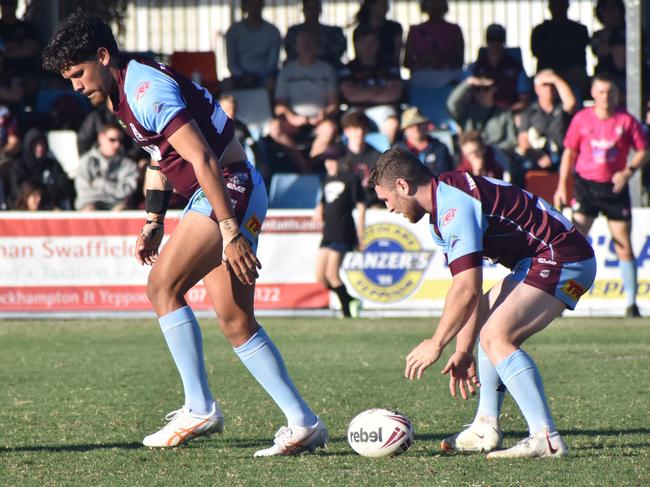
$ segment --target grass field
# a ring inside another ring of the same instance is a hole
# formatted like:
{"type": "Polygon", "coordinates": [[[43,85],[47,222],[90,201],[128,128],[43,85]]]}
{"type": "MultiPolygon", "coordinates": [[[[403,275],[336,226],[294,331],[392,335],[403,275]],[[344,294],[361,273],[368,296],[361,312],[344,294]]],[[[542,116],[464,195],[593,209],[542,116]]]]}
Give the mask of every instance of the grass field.
{"type": "MultiPolygon", "coordinates": [[[[476,401],[453,400],[437,363],[422,380],[411,383],[402,378],[404,355],[432,330],[430,319],[387,319],[347,321],[328,319],[275,319],[263,321],[283,353],[289,369],[304,396],[329,425],[331,437],[329,448],[316,454],[292,458],[252,459],[254,450],[269,443],[284,418],[245,370],[210,319],[203,320],[207,364],[212,387],[226,416],[226,433],[173,450],[148,450],[140,446],[141,437],[161,426],[165,413],[183,404],[179,379],[155,320],[39,321],[0,321],[0,485],[230,485],[450,485],[650,485],[650,320],[588,319],[561,319],[528,343],[526,349],[539,363],[556,421],[571,449],[567,459],[500,461],[487,461],[483,455],[442,455],[438,449],[439,440],[472,419],[476,401]],[[369,459],[355,455],[346,442],[348,420],[362,410],[375,406],[399,409],[414,421],[416,441],[407,453],[397,458],[369,459]]],[[[508,447],[525,435],[525,425],[510,397],[506,399],[502,421],[508,447]]]]}

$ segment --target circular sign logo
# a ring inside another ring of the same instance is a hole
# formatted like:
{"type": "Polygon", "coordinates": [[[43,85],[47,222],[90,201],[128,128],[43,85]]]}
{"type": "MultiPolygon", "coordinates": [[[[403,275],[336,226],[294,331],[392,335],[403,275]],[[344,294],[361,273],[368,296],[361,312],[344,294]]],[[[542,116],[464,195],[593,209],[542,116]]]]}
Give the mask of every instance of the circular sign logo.
{"type": "Polygon", "coordinates": [[[401,226],[388,223],[367,226],[364,233],[364,251],[347,253],[343,263],[343,267],[351,284],[357,293],[364,298],[375,302],[388,303],[399,301],[407,297],[417,288],[430,261],[433,253],[428,251],[423,251],[419,241],[410,231],[401,226]]]}

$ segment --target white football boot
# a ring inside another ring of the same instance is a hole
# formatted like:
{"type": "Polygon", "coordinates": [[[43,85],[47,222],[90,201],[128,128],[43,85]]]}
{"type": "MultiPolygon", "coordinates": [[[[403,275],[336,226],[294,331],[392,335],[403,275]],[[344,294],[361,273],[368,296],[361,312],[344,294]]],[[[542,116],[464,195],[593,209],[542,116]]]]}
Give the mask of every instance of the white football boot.
{"type": "Polygon", "coordinates": [[[264,457],[282,455],[296,455],[307,451],[314,452],[316,448],[325,448],[329,437],[328,429],[322,420],[319,417],[316,424],[310,427],[291,426],[291,427],[284,426],[279,429],[274,438],[274,445],[269,448],[260,450],[254,453],[254,457],[264,457]]]}
{"type": "Polygon", "coordinates": [[[502,441],[502,434],[500,430],[496,419],[483,416],[478,416],[468,428],[455,435],[443,439],[441,443],[441,449],[450,452],[488,452],[500,448],[502,441]]]}
{"type": "Polygon", "coordinates": [[[561,437],[558,432],[550,433],[548,428],[544,428],[540,432],[521,441],[511,448],[492,452],[487,455],[487,459],[498,458],[526,458],[549,457],[565,457],[568,453],[568,447],[561,437]]]}
{"type": "Polygon", "coordinates": [[[169,422],[160,430],[152,434],[145,437],[143,441],[144,446],[155,448],[175,447],[201,436],[208,436],[214,433],[222,433],[224,429],[224,419],[222,414],[215,402],[213,406],[211,413],[207,415],[198,415],[194,414],[186,407],[171,412],[166,415],[165,420],[169,422]]]}

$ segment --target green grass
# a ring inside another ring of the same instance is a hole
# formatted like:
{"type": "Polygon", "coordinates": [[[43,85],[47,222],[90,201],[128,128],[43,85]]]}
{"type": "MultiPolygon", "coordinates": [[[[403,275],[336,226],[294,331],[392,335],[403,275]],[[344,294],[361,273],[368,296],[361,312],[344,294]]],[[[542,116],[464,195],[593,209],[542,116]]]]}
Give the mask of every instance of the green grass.
{"type": "MultiPolygon", "coordinates": [[[[486,461],[483,455],[442,455],[438,449],[439,440],[472,419],[477,400],[465,402],[451,398],[438,363],[421,380],[411,383],[402,378],[404,355],[432,331],[430,319],[339,320],[311,319],[265,319],[265,326],[282,351],[293,378],[310,404],[327,422],[332,436],[328,450],[295,458],[252,459],[254,450],[269,443],[284,417],[245,370],[215,326],[214,320],[203,319],[206,358],[211,384],[226,416],[226,433],[179,449],[155,451],[140,447],[141,438],[161,426],[165,413],[182,405],[181,385],[155,320],[39,321],[0,321],[0,485],[231,485],[450,485],[649,485],[650,477],[650,320],[586,319],[562,319],[528,342],[526,349],[538,361],[556,421],[570,448],[569,458],[556,460],[486,461]],[[348,446],[345,434],[348,422],[356,413],[371,407],[397,408],[413,420],[417,441],[407,453],[397,458],[370,459],[357,456],[348,446]]],[[[514,403],[507,398],[502,423],[509,446],[525,435],[525,425],[514,403]]]]}

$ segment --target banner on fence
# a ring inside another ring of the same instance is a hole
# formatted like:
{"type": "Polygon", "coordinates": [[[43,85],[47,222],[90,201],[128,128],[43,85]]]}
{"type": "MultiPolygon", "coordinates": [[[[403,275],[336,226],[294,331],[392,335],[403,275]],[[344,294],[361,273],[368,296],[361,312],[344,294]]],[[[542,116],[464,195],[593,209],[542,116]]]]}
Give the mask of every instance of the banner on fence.
{"type": "MultiPolygon", "coordinates": [[[[149,311],[151,307],[146,296],[147,267],[138,265],[134,257],[135,238],[142,225],[141,213],[3,213],[0,217],[0,313],[149,311]]],[[[361,299],[365,310],[440,312],[451,281],[444,257],[433,244],[426,219],[415,225],[410,224],[400,216],[377,210],[367,212],[364,252],[348,252],[343,261],[341,276],[353,294],[361,299]]],[[[329,294],[314,280],[314,264],[321,238],[320,227],[312,221],[310,211],[271,210],[264,223],[258,253],[263,266],[255,291],[256,308],[260,310],[325,308],[330,303],[329,294]]],[[[598,218],[590,234],[598,262],[598,272],[595,285],[581,301],[576,313],[606,315],[621,314],[625,307],[624,293],[617,259],[605,219],[598,218]]],[[[639,282],[638,301],[642,309],[650,306],[650,209],[634,209],[633,243],[637,257],[639,282]]],[[[210,310],[211,304],[205,288],[200,283],[188,293],[187,300],[197,310],[210,310]]],[[[508,271],[499,265],[486,265],[483,270],[486,288],[505,276],[508,271]]],[[[178,221],[170,216],[166,231],[171,232],[178,221]]]]}

